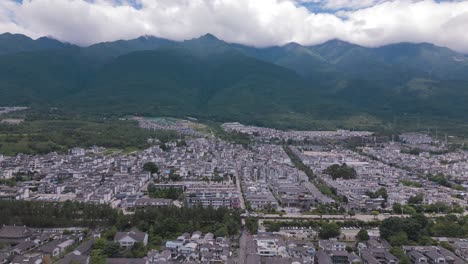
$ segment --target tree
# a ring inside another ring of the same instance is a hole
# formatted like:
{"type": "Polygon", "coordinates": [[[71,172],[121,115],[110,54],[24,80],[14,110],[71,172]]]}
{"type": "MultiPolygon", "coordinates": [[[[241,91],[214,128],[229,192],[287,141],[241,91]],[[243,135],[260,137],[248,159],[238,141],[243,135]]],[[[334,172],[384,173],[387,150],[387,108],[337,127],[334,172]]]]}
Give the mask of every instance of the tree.
{"type": "Polygon", "coordinates": [[[455,250],[453,246],[449,243],[447,241],[443,241],[440,243],[440,247],[441,246],[446,249],[452,252],[455,252],[455,250]]]}
{"type": "Polygon", "coordinates": [[[408,238],[407,234],[403,231],[401,231],[393,235],[389,238],[389,242],[392,246],[396,246],[399,247],[404,245],[408,243],[408,238]]]}
{"type": "Polygon", "coordinates": [[[146,255],[147,251],[146,248],[142,242],[138,242],[133,245],[131,249],[131,257],[134,258],[142,258],[146,255]]]}
{"type": "Polygon", "coordinates": [[[375,192],[370,192],[370,191],[365,194],[371,198],[379,198],[379,197],[383,198],[386,202],[388,198],[388,194],[386,189],[382,187],[383,188],[381,188],[375,192]]]}
{"type": "Polygon", "coordinates": [[[319,232],[319,237],[322,239],[327,239],[336,237],[340,235],[341,233],[340,227],[335,223],[333,222],[331,223],[327,223],[323,224],[319,232]]]}
{"type": "Polygon", "coordinates": [[[111,229],[105,232],[104,231],[103,237],[108,240],[113,240],[115,235],[117,232],[118,231],[116,227],[114,225],[111,229]]]}
{"type": "Polygon", "coordinates": [[[421,204],[423,202],[424,198],[424,194],[422,193],[418,193],[417,195],[413,196],[411,196],[408,200],[408,204],[421,204]]]}
{"type": "Polygon", "coordinates": [[[90,255],[90,264],[105,264],[106,262],[106,257],[103,255],[101,250],[93,250],[90,255]]]}
{"type": "Polygon", "coordinates": [[[106,239],[100,238],[96,240],[93,245],[93,249],[96,250],[103,250],[105,247],[107,243],[106,239]]]}
{"type": "Polygon", "coordinates": [[[108,242],[105,246],[102,252],[104,252],[102,253],[108,257],[117,257],[119,253],[120,246],[119,243],[113,242],[108,242]]]}
{"type": "Polygon", "coordinates": [[[159,167],[153,162],[148,162],[144,164],[143,167],[144,170],[150,172],[152,174],[158,173],[159,171],[159,167]]]}
{"type": "Polygon", "coordinates": [[[348,165],[344,163],[342,165],[334,164],[330,166],[322,172],[325,174],[327,174],[331,176],[334,181],[338,178],[349,179],[356,179],[357,177],[357,173],[353,167],[346,166],[348,165]]]}
{"type": "Polygon", "coordinates": [[[229,233],[228,230],[228,229],[225,225],[221,225],[216,231],[214,234],[216,237],[227,237],[229,233]]]}
{"type": "Polygon", "coordinates": [[[369,240],[369,236],[367,231],[368,230],[362,229],[358,232],[357,237],[358,241],[367,241],[369,240]]]}
{"type": "Polygon", "coordinates": [[[406,255],[402,248],[400,247],[393,247],[390,251],[393,255],[400,259],[400,264],[409,264],[411,263],[409,259],[406,255]]]}
{"type": "Polygon", "coordinates": [[[246,225],[247,230],[252,234],[257,234],[258,230],[258,220],[255,218],[250,217],[245,219],[246,225]]]}
{"type": "Polygon", "coordinates": [[[373,216],[374,220],[376,220],[378,215],[379,215],[379,212],[377,211],[372,211],[371,214],[373,216]]]}

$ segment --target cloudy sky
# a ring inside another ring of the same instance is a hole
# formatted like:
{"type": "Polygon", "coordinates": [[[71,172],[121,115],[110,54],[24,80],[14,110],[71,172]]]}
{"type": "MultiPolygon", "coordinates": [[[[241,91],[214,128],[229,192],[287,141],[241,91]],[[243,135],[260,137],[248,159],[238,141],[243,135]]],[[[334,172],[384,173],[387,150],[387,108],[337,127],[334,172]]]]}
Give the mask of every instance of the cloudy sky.
{"type": "Polygon", "coordinates": [[[280,45],[290,42],[296,42],[305,45],[317,44],[332,39],[339,39],[366,46],[376,46],[399,42],[428,42],[448,47],[461,52],[468,53],[468,0],[460,1],[411,0],[0,0],[0,32],[22,33],[34,38],[42,36],[51,36],[60,40],[80,45],[87,45],[98,42],[135,38],[142,35],[153,35],[175,40],[190,39],[207,33],[211,33],[226,41],[258,46],[280,45]]]}

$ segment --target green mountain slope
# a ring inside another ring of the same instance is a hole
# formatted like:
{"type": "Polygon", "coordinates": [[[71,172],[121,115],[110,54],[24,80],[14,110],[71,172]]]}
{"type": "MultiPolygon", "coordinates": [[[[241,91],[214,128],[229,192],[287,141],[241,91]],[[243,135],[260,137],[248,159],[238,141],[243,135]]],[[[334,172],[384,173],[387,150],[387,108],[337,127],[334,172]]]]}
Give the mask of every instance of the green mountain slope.
{"type": "Polygon", "coordinates": [[[227,43],[209,34],[196,39],[178,42],[151,37],[142,37],[134,40],[103,43],[84,48],[58,43],[49,39],[32,40],[20,35],[2,34],[0,38],[0,47],[5,47],[0,58],[0,105],[23,105],[57,107],[80,112],[106,114],[133,114],[187,116],[207,118],[223,121],[241,121],[264,125],[275,125],[283,127],[318,127],[338,121],[345,124],[352,123],[356,120],[372,120],[373,124],[383,121],[390,121],[400,118],[415,117],[430,121],[434,118],[462,122],[468,120],[468,57],[450,50],[428,44],[401,43],[377,48],[367,48],[336,40],[308,47],[293,43],[280,47],[259,48],[227,43]],[[17,42],[16,49],[11,48],[17,42]]]}
{"type": "Polygon", "coordinates": [[[18,34],[5,33],[0,35],[0,55],[11,54],[28,51],[44,50],[51,49],[55,49],[68,47],[73,46],[50,38],[44,37],[34,40],[24,35],[18,34]]]}

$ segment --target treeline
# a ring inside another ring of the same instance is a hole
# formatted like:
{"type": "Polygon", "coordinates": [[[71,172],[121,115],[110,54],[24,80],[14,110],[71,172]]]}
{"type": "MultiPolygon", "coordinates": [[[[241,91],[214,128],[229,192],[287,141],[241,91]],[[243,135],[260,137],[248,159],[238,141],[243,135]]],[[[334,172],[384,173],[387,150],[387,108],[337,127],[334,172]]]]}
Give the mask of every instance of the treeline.
{"type": "Polygon", "coordinates": [[[410,198],[407,205],[403,205],[399,203],[394,203],[392,209],[394,214],[404,214],[427,213],[464,213],[464,208],[460,205],[456,203],[452,204],[447,204],[442,202],[438,202],[431,204],[422,204],[423,195],[422,193],[411,197],[410,198]]]}
{"type": "Polygon", "coordinates": [[[139,128],[135,121],[121,120],[117,120],[113,119],[109,120],[83,120],[61,119],[59,120],[39,120],[27,121],[16,126],[0,124],[0,153],[12,156],[18,153],[33,154],[41,154],[53,152],[53,151],[62,152],[74,147],[90,147],[95,145],[110,148],[117,148],[121,149],[130,148],[143,148],[148,146],[147,138],[156,138],[163,142],[170,141],[181,137],[176,132],[170,131],[152,131],[139,128]]]}
{"type": "Polygon", "coordinates": [[[459,184],[452,182],[450,176],[446,176],[441,173],[435,174],[430,174],[430,173],[426,175],[427,179],[433,182],[435,182],[443,186],[457,190],[462,191],[466,190],[465,189],[464,187],[459,184]]]}
{"type": "Polygon", "coordinates": [[[392,247],[391,252],[400,259],[400,263],[405,264],[411,263],[401,246],[406,245],[422,245],[424,246],[439,245],[452,250],[451,246],[446,242],[438,242],[431,237],[443,237],[466,238],[468,235],[468,216],[458,217],[454,215],[447,215],[447,216],[435,219],[429,219],[422,214],[418,214],[414,214],[408,218],[404,218],[392,217],[384,220],[380,226],[380,235],[390,243],[392,247]]]}
{"type": "Polygon", "coordinates": [[[149,233],[150,237],[157,240],[170,238],[174,238],[183,233],[188,232],[201,231],[204,233],[209,232],[213,233],[217,236],[228,236],[237,234],[240,228],[240,212],[224,208],[217,209],[200,207],[194,208],[190,208],[184,207],[180,208],[174,207],[164,207],[162,208],[153,208],[145,210],[137,210],[134,215],[131,215],[127,225],[117,227],[120,229],[128,229],[132,227],[136,227],[141,230],[149,233]]]}
{"type": "Polygon", "coordinates": [[[107,205],[99,205],[66,201],[62,203],[18,201],[12,200],[0,200],[0,225],[25,225],[31,227],[69,227],[110,228],[116,230],[128,230],[135,227],[142,231],[148,232],[154,244],[161,243],[163,239],[174,238],[183,233],[198,231],[213,233],[217,236],[228,236],[237,234],[240,228],[240,212],[224,208],[220,209],[196,207],[198,208],[176,207],[150,208],[145,210],[138,210],[132,215],[124,215],[118,210],[114,209],[107,205]]]}
{"type": "Polygon", "coordinates": [[[106,205],[102,205],[88,204],[68,201],[63,203],[41,202],[18,201],[12,200],[0,200],[0,225],[25,225],[31,227],[73,227],[73,226],[94,228],[95,227],[103,227],[116,225],[123,216],[117,211],[106,205]]]}
{"type": "Polygon", "coordinates": [[[415,214],[410,217],[406,218],[392,217],[384,220],[380,226],[380,235],[385,239],[393,246],[397,247],[410,244],[427,245],[431,245],[435,243],[430,237],[447,237],[464,238],[468,237],[468,216],[462,216],[458,217],[454,215],[449,215],[431,220],[426,217],[422,214],[415,214]]]}

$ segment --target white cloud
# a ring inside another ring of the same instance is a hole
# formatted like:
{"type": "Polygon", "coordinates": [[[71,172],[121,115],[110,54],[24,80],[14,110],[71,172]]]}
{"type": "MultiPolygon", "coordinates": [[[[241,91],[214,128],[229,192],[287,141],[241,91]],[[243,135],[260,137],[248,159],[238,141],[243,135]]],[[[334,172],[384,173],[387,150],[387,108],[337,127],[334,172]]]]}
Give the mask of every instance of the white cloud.
{"type": "Polygon", "coordinates": [[[298,4],[299,3],[313,4],[319,6],[324,9],[332,10],[349,9],[353,10],[373,6],[377,4],[385,2],[390,0],[297,0],[298,4]]]}
{"type": "Polygon", "coordinates": [[[468,52],[468,1],[444,2],[439,3],[432,0],[394,0],[390,1],[370,0],[324,0],[319,3],[327,8],[347,10],[336,13],[316,13],[302,6],[299,1],[319,2],[316,0],[133,0],[139,4],[138,10],[131,6],[126,0],[24,0],[22,4],[9,0],[0,0],[0,32],[18,32],[34,37],[46,35],[81,45],[86,45],[98,42],[133,38],[143,35],[153,35],[178,40],[189,39],[209,32],[227,41],[259,46],[277,45],[293,41],[306,45],[315,44],[336,38],[367,46],[374,46],[404,41],[415,42],[430,42],[464,52],[468,52]]]}

